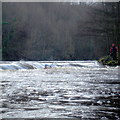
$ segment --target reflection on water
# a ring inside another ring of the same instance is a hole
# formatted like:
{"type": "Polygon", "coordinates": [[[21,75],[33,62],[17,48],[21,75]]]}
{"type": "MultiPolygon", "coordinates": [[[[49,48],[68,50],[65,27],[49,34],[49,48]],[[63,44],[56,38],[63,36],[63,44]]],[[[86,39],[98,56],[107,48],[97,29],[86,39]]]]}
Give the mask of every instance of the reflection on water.
{"type": "MultiPolygon", "coordinates": [[[[53,64],[51,63],[47,64],[53,66],[46,69],[43,68],[46,63],[39,64],[36,62],[27,63],[28,67],[31,63],[31,69],[25,68],[23,63],[21,67],[25,69],[12,69],[8,70],[8,69],[13,62],[9,63],[1,64],[1,68],[8,68],[6,69],[0,69],[0,75],[2,76],[2,80],[0,84],[2,88],[2,97],[0,101],[1,104],[0,109],[1,113],[1,117],[6,118],[76,118],[87,119],[116,120],[120,120],[120,81],[118,78],[118,67],[113,68],[109,67],[102,67],[95,62],[89,62],[87,63],[83,61],[79,64],[74,62],[57,63],[53,64]],[[36,67],[37,69],[32,69],[33,63],[36,67]],[[7,67],[2,67],[6,65],[7,64],[7,67]],[[39,65],[39,70],[38,68],[39,65]]],[[[20,67],[18,63],[13,63],[20,67]]]]}

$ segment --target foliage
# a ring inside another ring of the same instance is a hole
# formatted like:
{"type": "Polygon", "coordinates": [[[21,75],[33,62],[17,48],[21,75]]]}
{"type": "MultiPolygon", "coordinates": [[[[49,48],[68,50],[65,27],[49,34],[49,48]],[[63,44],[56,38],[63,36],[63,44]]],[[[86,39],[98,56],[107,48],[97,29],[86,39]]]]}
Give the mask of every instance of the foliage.
{"type": "Polygon", "coordinates": [[[118,64],[118,60],[114,60],[110,57],[112,56],[105,56],[101,58],[98,60],[98,61],[104,65],[113,66],[119,65],[118,64]]]}
{"type": "Polygon", "coordinates": [[[71,5],[68,3],[3,3],[2,12],[3,21],[2,28],[3,60],[18,60],[22,59],[27,60],[86,60],[90,60],[97,59],[108,54],[110,46],[114,42],[118,47],[119,37],[120,33],[119,32],[119,11],[118,3],[102,3],[88,4],[82,3],[78,5],[71,5]]]}

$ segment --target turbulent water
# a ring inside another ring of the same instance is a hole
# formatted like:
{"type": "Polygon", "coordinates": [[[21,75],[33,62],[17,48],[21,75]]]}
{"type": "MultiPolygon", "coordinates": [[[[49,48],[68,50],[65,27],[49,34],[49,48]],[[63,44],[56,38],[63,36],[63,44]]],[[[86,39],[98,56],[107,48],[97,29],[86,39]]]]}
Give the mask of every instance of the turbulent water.
{"type": "Polygon", "coordinates": [[[1,103],[0,108],[0,112],[1,118],[74,118],[102,120],[120,120],[120,80],[118,79],[118,75],[119,67],[105,67],[99,64],[95,61],[67,61],[59,62],[61,61],[43,62],[37,62],[35,61],[31,62],[20,61],[18,62],[0,62],[0,75],[2,78],[0,84],[2,90],[0,102],[1,103]]]}

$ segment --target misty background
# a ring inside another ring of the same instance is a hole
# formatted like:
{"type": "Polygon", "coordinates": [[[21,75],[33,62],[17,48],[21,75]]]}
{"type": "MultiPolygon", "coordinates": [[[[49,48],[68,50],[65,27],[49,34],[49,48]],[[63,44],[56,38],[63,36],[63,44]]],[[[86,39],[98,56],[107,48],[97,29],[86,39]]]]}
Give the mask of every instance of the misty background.
{"type": "Polygon", "coordinates": [[[7,2],[2,4],[2,59],[5,60],[95,60],[100,58],[109,54],[109,50],[112,43],[115,43],[119,48],[120,30],[120,12],[119,5],[120,7],[120,2],[112,2],[88,3],[80,2],[82,3],[70,2],[66,3],[50,2],[27,3],[23,2],[7,2]]]}

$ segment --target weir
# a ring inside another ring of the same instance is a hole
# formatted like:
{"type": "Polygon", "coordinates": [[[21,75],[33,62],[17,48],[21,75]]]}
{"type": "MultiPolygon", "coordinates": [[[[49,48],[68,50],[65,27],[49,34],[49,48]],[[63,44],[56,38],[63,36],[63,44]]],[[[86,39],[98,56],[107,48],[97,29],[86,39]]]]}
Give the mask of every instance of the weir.
{"type": "Polygon", "coordinates": [[[62,67],[103,67],[101,64],[96,61],[16,61],[8,62],[2,61],[0,64],[0,70],[12,70],[27,69],[37,69],[46,68],[47,65],[47,68],[62,67]]]}

